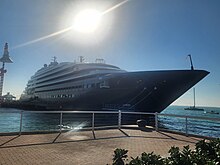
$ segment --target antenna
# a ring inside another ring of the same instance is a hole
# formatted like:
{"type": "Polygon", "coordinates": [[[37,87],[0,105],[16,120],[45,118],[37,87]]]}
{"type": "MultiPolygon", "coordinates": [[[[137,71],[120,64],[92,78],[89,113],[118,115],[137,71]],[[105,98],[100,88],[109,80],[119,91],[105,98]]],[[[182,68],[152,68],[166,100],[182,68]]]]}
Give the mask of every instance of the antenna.
{"type": "Polygon", "coordinates": [[[85,59],[84,58],[83,56],[79,56],[80,63],[83,63],[85,59]]]}
{"type": "Polygon", "coordinates": [[[191,70],[195,70],[194,69],[192,61],[191,54],[187,55],[189,56],[191,66],[191,70]]]}
{"type": "Polygon", "coordinates": [[[54,63],[57,62],[57,57],[55,56],[53,56],[52,59],[54,63]]]}

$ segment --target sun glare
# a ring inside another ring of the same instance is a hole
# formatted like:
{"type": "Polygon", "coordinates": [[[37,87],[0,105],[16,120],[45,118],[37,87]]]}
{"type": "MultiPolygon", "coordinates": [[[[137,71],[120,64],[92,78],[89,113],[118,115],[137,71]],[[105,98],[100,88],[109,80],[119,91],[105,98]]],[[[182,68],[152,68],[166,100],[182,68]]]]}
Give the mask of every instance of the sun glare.
{"type": "Polygon", "coordinates": [[[102,13],[94,9],[86,9],[88,10],[84,10],[78,13],[75,18],[74,21],[73,25],[73,29],[79,32],[86,33],[90,33],[95,31],[98,27],[100,23],[101,19],[102,13]]]}

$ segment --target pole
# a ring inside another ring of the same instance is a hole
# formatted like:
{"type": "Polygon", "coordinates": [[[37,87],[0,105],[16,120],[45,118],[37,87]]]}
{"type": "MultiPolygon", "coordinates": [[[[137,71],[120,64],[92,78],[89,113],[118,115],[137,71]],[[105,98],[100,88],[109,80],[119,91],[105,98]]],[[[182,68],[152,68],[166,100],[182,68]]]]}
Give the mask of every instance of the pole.
{"type": "Polygon", "coordinates": [[[119,110],[118,113],[118,129],[121,129],[121,110],[119,110]]]}
{"type": "Polygon", "coordinates": [[[0,62],[4,63],[3,64],[1,69],[0,70],[0,80],[1,78],[0,83],[0,96],[2,100],[3,85],[4,77],[4,73],[5,75],[6,71],[4,67],[5,67],[5,63],[13,63],[13,62],[10,58],[8,48],[8,43],[5,43],[3,56],[0,58],[0,62]]]}
{"type": "Polygon", "coordinates": [[[155,130],[158,131],[158,113],[156,111],[155,116],[155,130]]]}
{"type": "Polygon", "coordinates": [[[192,61],[191,55],[189,53],[188,57],[189,55],[191,66],[191,70],[195,70],[194,69],[192,61]]]}
{"type": "Polygon", "coordinates": [[[20,126],[19,137],[21,135],[22,131],[22,121],[23,115],[23,111],[21,111],[20,114],[20,126]]]}
{"type": "Polygon", "coordinates": [[[193,88],[193,92],[194,100],[194,109],[195,107],[195,103],[196,105],[195,100],[195,88],[193,88]]]}
{"type": "Polygon", "coordinates": [[[94,133],[95,121],[95,115],[96,114],[92,113],[92,130],[94,133]]]}
{"type": "Polygon", "coordinates": [[[62,111],[60,114],[60,134],[62,131],[62,111]]]}
{"type": "Polygon", "coordinates": [[[185,128],[186,136],[188,136],[188,117],[186,115],[185,122],[185,128]]]}
{"type": "MultiPolygon", "coordinates": [[[[6,70],[4,69],[5,63],[3,62],[2,68],[0,70],[0,76],[1,80],[0,81],[0,97],[3,97],[2,96],[3,88],[4,76],[5,72],[6,74],[6,70]]],[[[1,99],[2,99],[3,98],[1,98],[1,99]]]]}

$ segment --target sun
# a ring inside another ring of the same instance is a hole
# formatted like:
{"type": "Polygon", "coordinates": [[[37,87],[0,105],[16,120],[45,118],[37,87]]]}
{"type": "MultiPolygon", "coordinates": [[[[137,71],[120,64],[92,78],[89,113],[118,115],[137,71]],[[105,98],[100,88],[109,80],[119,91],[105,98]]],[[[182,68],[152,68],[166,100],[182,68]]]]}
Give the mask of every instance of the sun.
{"type": "Polygon", "coordinates": [[[78,13],[75,17],[73,24],[73,29],[79,32],[86,33],[91,33],[95,31],[98,27],[100,23],[101,19],[102,13],[97,10],[93,9],[87,9],[78,13]]]}

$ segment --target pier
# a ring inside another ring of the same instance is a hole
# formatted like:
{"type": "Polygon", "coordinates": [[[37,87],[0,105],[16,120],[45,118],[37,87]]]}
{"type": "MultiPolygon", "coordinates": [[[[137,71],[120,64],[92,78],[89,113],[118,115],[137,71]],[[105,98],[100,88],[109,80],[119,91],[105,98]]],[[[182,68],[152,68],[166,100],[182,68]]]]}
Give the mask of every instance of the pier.
{"type": "Polygon", "coordinates": [[[143,152],[153,152],[162,156],[168,156],[168,151],[171,146],[177,146],[181,148],[186,145],[190,145],[192,149],[197,141],[201,140],[201,138],[193,137],[160,131],[158,132],[154,130],[148,129],[142,131],[138,129],[109,129],[95,130],[94,133],[90,131],[70,132],[61,133],[39,134],[0,136],[0,164],[5,164],[9,165],[18,164],[55,164],[88,165],[101,165],[109,163],[110,164],[112,163],[113,151],[117,148],[129,149],[129,156],[135,157],[143,152]]]}
{"type": "MultiPolygon", "coordinates": [[[[189,134],[193,124],[198,124],[197,120],[215,120],[210,118],[206,118],[153,113],[133,112],[109,111],[19,111],[21,112],[16,112],[18,116],[17,128],[17,132],[0,132],[0,164],[82,164],[95,165],[112,164],[113,152],[116,148],[121,148],[129,150],[129,158],[138,156],[143,152],[153,152],[164,157],[169,156],[168,152],[171,146],[182,147],[188,145],[193,149],[195,147],[195,143],[204,138],[209,139],[210,137],[189,134]],[[160,122],[160,118],[177,118],[178,120],[176,124],[183,123],[183,130],[181,133],[174,130],[167,130],[163,128],[160,122]],[[32,121],[35,115],[40,115],[38,120],[36,120],[35,127],[41,124],[48,125],[47,120],[42,114],[44,114],[51,119],[54,129],[48,129],[52,126],[42,129],[39,126],[39,130],[26,131],[28,126],[26,118],[31,117],[32,121]],[[86,125],[79,124],[78,126],[72,127],[68,126],[69,121],[77,119],[89,121],[86,125]],[[146,121],[147,126],[141,126],[132,120],[128,120],[132,118],[147,119],[151,119],[146,121]],[[112,120],[111,124],[103,125],[102,121],[108,119],[112,120]],[[131,116],[127,118],[127,120],[125,116],[131,116]]],[[[220,121],[220,119],[215,119],[216,121],[220,121]]]]}

